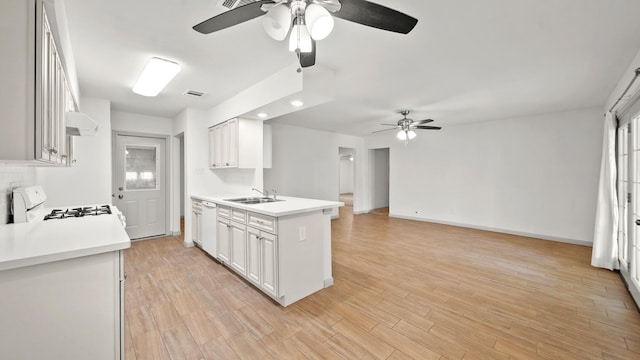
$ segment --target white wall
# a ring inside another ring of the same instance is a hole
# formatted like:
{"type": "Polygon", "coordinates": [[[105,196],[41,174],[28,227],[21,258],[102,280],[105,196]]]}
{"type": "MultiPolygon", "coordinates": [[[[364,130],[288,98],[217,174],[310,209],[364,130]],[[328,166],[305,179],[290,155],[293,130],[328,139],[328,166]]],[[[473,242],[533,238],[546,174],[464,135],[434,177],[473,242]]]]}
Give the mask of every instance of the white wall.
{"type": "Polygon", "coordinates": [[[370,149],[385,144],[391,145],[390,162],[390,214],[394,216],[448,223],[584,244],[592,243],[601,148],[602,108],[592,108],[574,111],[448,127],[438,132],[419,132],[417,138],[406,145],[382,136],[368,139],[367,144],[370,149]]]}
{"type": "Polygon", "coordinates": [[[354,212],[362,212],[364,208],[362,196],[364,187],[364,173],[366,158],[364,150],[364,139],[357,137],[274,123],[272,127],[272,168],[264,170],[264,181],[266,189],[276,189],[279,193],[284,195],[334,201],[338,201],[339,195],[339,172],[338,159],[339,147],[355,148],[355,165],[354,212]]]}
{"type": "Polygon", "coordinates": [[[169,118],[151,116],[139,114],[123,112],[113,111],[111,115],[111,126],[113,130],[120,131],[151,134],[162,135],[173,135],[173,120],[169,118]]]}
{"type": "Polygon", "coordinates": [[[75,166],[71,167],[51,168],[45,167],[37,169],[38,178],[47,195],[46,207],[63,207],[92,204],[112,204],[111,189],[112,176],[111,167],[111,144],[110,101],[101,99],[89,98],[82,98],[80,111],[87,114],[99,124],[98,132],[93,136],[83,136],[75,138],[75,151],[77,162],[75,166]]]}

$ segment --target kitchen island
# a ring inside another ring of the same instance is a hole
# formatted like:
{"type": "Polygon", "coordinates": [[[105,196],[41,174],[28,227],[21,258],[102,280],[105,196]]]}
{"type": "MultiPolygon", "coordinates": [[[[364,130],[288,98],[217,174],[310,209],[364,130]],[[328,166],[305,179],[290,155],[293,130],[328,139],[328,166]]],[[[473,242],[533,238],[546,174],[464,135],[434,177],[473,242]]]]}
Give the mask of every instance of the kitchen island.
{"type": "Polygon", "coordinates": [[[218,196],[192,195],[192,201],[206,201],[216,204],[217,209],[215,219],[201,219],[201,223],[215,222],[215,246],[203,246],[204,249],[216,249],[210,255],[249,281],[257,288],[285,307],[298,300],[333,284],[331,264],[331,219],[332,209],[345,205],[339,202],[281,196],[277,196],[277,201],[267,200],[267,197],[255,198],[234,195],[218,196]],[[262,202],[252,203],[251,199],[262,199],[262,202]],[[247,201],[232,201],[235,199],[250,199],[247,201]]]}
{"type": "Polygon", "coordinates": [[[130,241],[119,218],[115,214],[0,225],[0,311],[1,325],[0,330],[0,357],[9,359],[121,359],[123,355],[124,266],[123,251],[130,246],[130,241]]]}

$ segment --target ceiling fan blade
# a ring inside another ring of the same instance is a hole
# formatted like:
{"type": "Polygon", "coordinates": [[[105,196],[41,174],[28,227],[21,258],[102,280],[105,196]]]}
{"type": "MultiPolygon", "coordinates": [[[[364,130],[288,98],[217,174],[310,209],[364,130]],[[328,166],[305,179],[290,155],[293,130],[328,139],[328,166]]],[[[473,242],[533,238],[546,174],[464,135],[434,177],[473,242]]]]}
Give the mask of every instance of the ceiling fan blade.
{"type": "Polygon", "coordinates": [[[308,53],[300,53],[300,64],[302,68],[310,67],[314,65],[315,65],[316,57],[316,41],[312,39],[312,51],[308,53]]]}
{"type": "Polygon", "coordinates": [[[336,17],[368,26],[384,30],[405,34],[408,34],[414,28],[418,21],[417,19],[400,12],[381,5],[364,0],[341,0],[341,9],[333,14],[336,17]]]}
{"type": "Polygon", "coordinates": [[[397,129],[393,128],[391,129],[385,129],[372,132],[372,133],[376,133],[395,130],[397,129]]]}
{"type": "Polygon", "coordinates": [[[429,123],[435,121],[432,119],[424,119],[426,120],[413,121],[412,125],[419,125],[429,123]]]}
{"type": "Polygon", "coordinates": [[[235,8],[208,19],[194,26],[193,29],[203,34],[207,34],[227,28],[266,14],[266,12],[261,9],[262,5],[276,3],[272,0],[263,0],[254,2],[235,8]]]}
{"type": "Polygon", "coordinates": [[[395,124],[379,124],[385,126],[391,126],[396,127],[399,125],[395,124]]]}
{"type": "Polygon", "coordinates": [[[422,126],[418,125],[420,126],[415,126],[416,129],[420,129],[433,130],[440,130],[441,128],[442,127],[430,126],[422,126]]]}

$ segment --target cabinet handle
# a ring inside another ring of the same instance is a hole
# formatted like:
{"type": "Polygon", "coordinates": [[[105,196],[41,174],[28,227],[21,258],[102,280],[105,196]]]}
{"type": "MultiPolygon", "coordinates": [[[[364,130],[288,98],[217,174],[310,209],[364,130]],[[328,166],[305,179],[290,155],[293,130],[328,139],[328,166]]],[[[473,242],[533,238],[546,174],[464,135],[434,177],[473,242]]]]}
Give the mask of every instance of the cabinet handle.
{"type": "Polygon", "coordinates": [[[57,149],[53,148],[51,148],[50,150],[49,148],[49,153],[52,154],[56,154],[58,153],[57,149]]]}

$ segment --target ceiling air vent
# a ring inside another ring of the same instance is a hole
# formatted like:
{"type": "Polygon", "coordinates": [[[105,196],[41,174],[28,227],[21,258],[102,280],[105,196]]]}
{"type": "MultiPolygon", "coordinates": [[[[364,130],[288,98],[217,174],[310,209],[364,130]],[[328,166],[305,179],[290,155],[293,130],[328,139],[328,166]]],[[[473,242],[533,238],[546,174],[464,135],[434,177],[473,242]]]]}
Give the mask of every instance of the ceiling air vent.
{"type": "Polygon", "coordinates": [[[220,5],[226,8],[231,9],[248,4],[255,1],[256,0],[222,0],[220,5]]]}
{"type": "Polygon", "coordinates": [[[203,92],[201,92],[193,90],[187,90],[184,94],[184,95],[188,95],[197,97],[201,97],[205,95],[203,92]]]}

